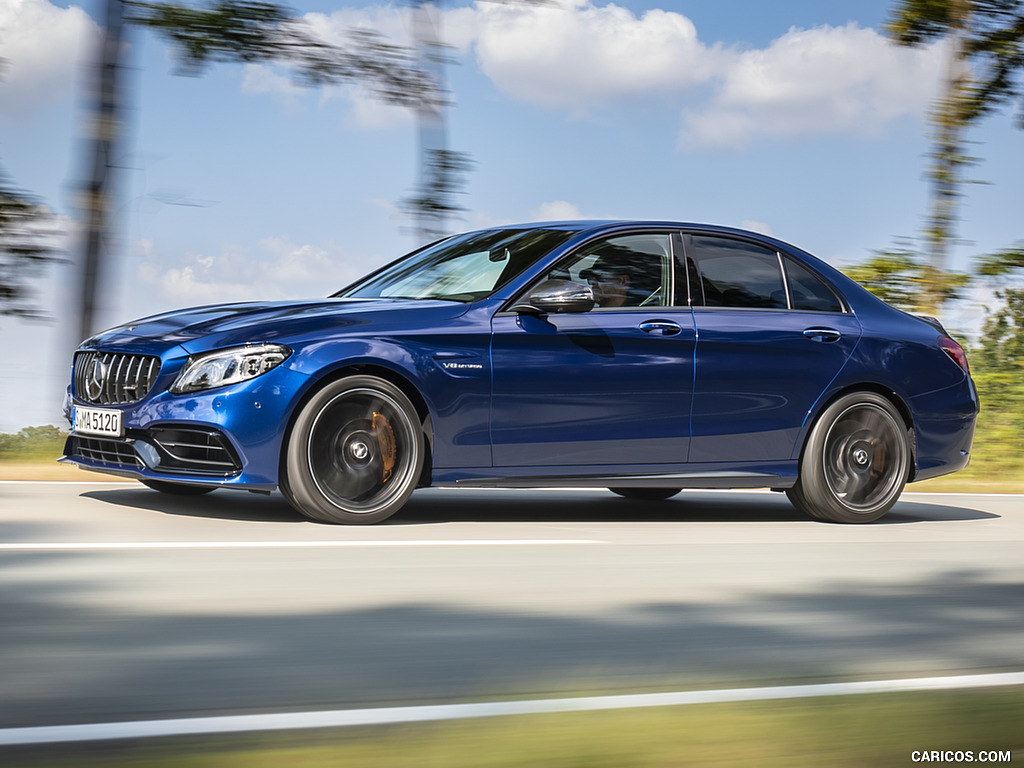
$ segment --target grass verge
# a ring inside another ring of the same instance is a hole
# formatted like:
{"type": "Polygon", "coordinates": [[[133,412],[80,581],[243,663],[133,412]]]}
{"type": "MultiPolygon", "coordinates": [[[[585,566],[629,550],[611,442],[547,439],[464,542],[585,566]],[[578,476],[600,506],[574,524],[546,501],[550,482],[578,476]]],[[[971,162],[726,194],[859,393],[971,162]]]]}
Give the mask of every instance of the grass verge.
{"type": "Polygon", "coordinates": [[[914,764],[913,751],[971,752],[976,763],[984,751],[989,762],[1004,763],[1024,752],[1024,687],[994,690],[879,694],[797,700],[511,717],[396,726],[294,732],[26,748],[0,748],[0,762],[9,768],[329,768],[510,768],[529,765],[547,768],[676,768],[680,766],[763,766],[767,768],[905,766],[914,764]]]}

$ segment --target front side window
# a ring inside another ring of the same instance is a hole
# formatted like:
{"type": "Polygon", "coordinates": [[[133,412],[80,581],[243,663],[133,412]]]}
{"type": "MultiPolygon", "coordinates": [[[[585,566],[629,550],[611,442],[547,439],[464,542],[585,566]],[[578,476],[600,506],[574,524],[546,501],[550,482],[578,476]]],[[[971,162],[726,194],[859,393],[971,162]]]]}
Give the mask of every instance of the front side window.
{"type": "Polygon", "coordinates": [[[435,299],[468,302],[486,298],[574,235],[573,231],[532,229],[503,229],[469,233],[446,239],[411,255],[333,296],[348,298],[435,299]]]}
{"type": "Polygon", "coordinates": [[[715,307],[762,308],[787,308],[788,304],[785,284],[778,255],[773,251],[757,245],[736,239],[695,235],[690,238],[687,247],[687,257],[694,262],[690,272],[697,285],[691,285],[694,303],[715,307]]]}
{"type": "Polygon", "coordinates": [[[594,293],[596,308],[605,309],[649,306],[654,307],[670,306],[672,299],[672,262],[671,235],[662,233],[648,233],[617,236],[589,243],[548,273],[545,279],[568,280],[589,285],[594,293]]]}

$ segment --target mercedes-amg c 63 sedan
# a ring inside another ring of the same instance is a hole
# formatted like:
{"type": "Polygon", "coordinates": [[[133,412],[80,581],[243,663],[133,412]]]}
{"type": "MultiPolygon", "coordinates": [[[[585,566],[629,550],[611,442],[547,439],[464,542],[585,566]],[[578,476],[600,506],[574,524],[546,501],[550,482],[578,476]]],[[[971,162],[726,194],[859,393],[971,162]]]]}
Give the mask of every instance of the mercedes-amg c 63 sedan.
{"type": "Polygon", "coordinates": [[[195,495],[223,487],[268,492],[278,487],[295,509],[316,521],[373,524],[394,515],[418,487],[601,487],[630,499],[660,501],[688,488],[770,488],[784,491],[801,511],[820,520],[854,523],[876,520],[893,506],[907,483],[959,470],[968,464],[978,404],[963,349],[935,322],[896,310],[814,256],[770,237],[716,226],[663,222],[587,221],[507,226],[448,237],[401,258],[325,299],[204,306],[140,319],[90,338],[76,351],[64,410],[72,426],[62,459],[93,470],[137,478],[160,492],[195,495]]]}

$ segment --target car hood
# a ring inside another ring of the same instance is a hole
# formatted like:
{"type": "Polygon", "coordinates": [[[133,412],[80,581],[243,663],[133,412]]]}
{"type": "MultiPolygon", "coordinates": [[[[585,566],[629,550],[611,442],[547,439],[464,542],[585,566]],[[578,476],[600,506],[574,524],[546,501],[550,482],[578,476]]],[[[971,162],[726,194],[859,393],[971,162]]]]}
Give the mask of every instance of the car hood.
{"type": "Polygon", "coordinates": [[[451,301],[372,299],[318,299],[305,301],[252,302],[196,307],[147,317],[105,331],[84,342],[81,348],[157,352],[160,346],[179,345],[191,353],[239,344],[277,341],[283,343],[349,331],[356,332],[401,327],[419,327],[459,316],[467,310],[468,305],[451,301]]]}

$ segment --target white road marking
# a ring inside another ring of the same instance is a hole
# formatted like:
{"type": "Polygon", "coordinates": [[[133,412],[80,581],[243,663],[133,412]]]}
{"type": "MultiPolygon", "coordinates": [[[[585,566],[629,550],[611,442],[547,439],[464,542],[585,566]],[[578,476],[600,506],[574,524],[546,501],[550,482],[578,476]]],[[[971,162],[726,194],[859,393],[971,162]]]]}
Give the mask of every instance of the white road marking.
{"type": "Polygon", "coordinates": [[[501,546],[570,545],[601,544],[606,542],[588,539],[493,539],[487,540],[465,539],[444,540],[367,540],[319,541],[212,541],[118,542],[40,542],[0,543],[0,551],[39,551],[140,550],[299,548],[393,547],[478,547],[501,546]]]}
{"type": "Polygon", "coordinates": [[[378,708],[211,717],[12,728],[0,729],[0,746],[246,732],[391,724],[519,715],[771,700],[879,693],[946,690],[1024,685],[1024,672],[1003,673],[804,685],[672,692],[644,694],[378,708]]]}

